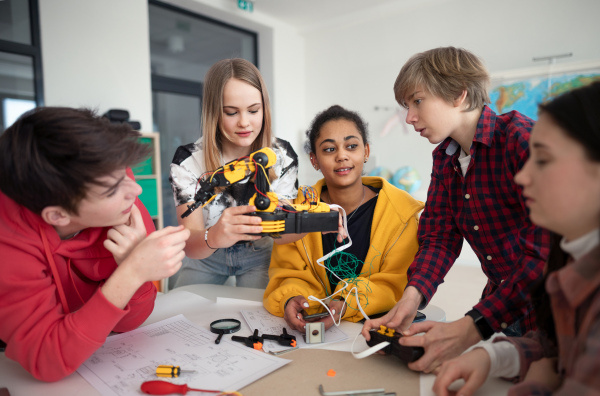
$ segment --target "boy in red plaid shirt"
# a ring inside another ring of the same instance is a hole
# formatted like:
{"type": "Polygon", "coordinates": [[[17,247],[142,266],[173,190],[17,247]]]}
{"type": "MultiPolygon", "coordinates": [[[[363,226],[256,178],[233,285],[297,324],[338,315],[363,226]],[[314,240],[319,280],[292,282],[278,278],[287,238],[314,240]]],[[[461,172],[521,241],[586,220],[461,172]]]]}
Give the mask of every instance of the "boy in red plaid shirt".
{"type": "Polygon", "coordinates": [[[458,355],[482,339],[488,339],[495,332],[502,331],[509,335],[520,335],[535,327],[535,319],[528,303],[530,286],[540,278],[549,247],[549,233],[531,223],[519,187],[512,178],[523,166],[529,155],[529,136],[533,123],[531,119],[515,111],[497,116],[487,105],[489,76],[480,59],[466,50],[449,47],[430,50],[413,56],[403,67],[394,85],[396,100],[408,110],[406,121],[433,144],[438,144],[433,153],[433,167],[426,205],[420,220],[418,233],[420,248],[408,272],[409,282],[402,298],[390,312],[381,318],[365,322],[363,333],[367,339],[369,329],[384,325],[402,332],[406,336],[426,332],[424,336],[400,338],[401,345],[425,347],[425,356],[408,366],[414,370],[432,372],[444,361],[458,355]],[[460,253],[464,238],[473,249],[489,279],[480,301],[461,319],[451,323],[424,322],[411,325],[418,309],[426,306],[460,253]]]}

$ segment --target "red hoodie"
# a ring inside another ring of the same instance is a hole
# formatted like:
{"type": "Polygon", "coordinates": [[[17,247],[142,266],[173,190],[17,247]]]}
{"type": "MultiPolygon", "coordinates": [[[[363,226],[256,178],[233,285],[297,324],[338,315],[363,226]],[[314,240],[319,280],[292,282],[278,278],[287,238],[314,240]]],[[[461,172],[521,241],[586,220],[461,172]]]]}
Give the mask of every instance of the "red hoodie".
{"type": "MultiPolygon", "coordinates": [[[[7,343],[5,355],[18,362],[35,377],[44,381],[56,381],[72,373],[102,345],[111,331],[124,332],[138,327],[152,312],[157,290],[150,281],[138,289],[124,310],[115,307],[103,295],[100,288],[104,282],[116,269],[117,265],[112,255],[103,245],[109,227],[85,229],[71,239],[61,240],[53,227],[43,221],[40,216],[19,205],[0,192],[0,338],[7,343]],[[48,255],[54,258],[59,285],[49,264],[48,255]],[[42,233],[47,237],[48,249],[43,246],[42,233]],[[68,307],[63,306],[61,292],[68,307]]],[[[155,230],[152,220],[142,203],[137,199],[136,204],[142,213],[148,234],[155,230]]]]}

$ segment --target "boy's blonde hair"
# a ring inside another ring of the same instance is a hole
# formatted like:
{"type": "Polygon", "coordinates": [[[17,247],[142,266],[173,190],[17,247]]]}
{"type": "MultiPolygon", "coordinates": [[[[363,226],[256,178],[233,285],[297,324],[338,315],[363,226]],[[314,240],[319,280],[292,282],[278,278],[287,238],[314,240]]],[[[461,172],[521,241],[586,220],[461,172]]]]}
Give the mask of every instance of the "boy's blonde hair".
{"type": "Polygon", "coordinates": [[[249,61],[239,58],[219,60],[208,71],[205,77],[203,93],[202,118],[202,132],[204,159],[204,166],[207,171],[214,170],[221,166],[222,134],[220,127],[220,123],[223,111],[223,95],[225,84],[232,78],[246,82],[261,92],[263,108],[263,122],[262,129],[251,147],[250,152],[256,151],[264,147],[271,147],[272,139],[270,103],[267,89],[259,70],[249,61]]]}
{"type": "Polygon", "coordinates": [[[402,107],[407,107],[406,99],[414,92],[415,88],[420,87],[430,93],[451,103],[466,90],[467,94],[466,100],[468,107],[467,111],[481,109],[485,104],[490,103],[488,92],[490,77],[482,61],[472,53],[464,49],[452,47],[441,47],[416,54],[411,57],[402,68],[394,84],[394,91],[396,100],[402,107]]]}

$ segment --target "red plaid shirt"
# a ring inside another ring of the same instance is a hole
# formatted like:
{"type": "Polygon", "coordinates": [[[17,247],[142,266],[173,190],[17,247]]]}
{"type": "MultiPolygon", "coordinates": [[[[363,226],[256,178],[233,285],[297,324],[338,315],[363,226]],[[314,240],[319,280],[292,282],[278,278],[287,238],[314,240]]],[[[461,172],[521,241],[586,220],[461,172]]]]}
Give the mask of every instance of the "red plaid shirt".
{"type": "Polygon", "coordinates": [[[426,205],[420,220],[418,233],[420,248],[408,272],[409,278],[408,286],[414,286],[423,294],[426,304],[431,298],[460,253],[464,237],[470,245],[480,261],[488,280],[480,301],[474,308],[482,314],[494,330],[499,331],[519,320],[522,333],[535,328],[535,319],[529,305],[529,288],[541,275],[549,251],[550,237],[549,233],[532,224],[522,198],[521,189],[514,181],[514,176],[524,165],[529,155],[528,141],[533,121],[516,111],[497,116],[489,107],[484,106],[470,151],[471,160],[464,178],[458,159],[461,149],[457,142],[449,137],[433,151],[433,167],[426,205]]]}

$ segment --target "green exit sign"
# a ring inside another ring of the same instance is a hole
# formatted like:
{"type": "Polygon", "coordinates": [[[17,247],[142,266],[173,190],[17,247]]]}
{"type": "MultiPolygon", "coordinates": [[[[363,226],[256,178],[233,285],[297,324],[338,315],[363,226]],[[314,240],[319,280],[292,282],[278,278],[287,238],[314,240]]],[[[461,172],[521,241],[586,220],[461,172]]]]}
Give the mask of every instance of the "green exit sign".
{"type": "Polygon", "coordinates": [[[251,12],[253,11],[253,2],[248,0],[238,0],[238,8],[239,8],[246,11],[251,12]]]}

